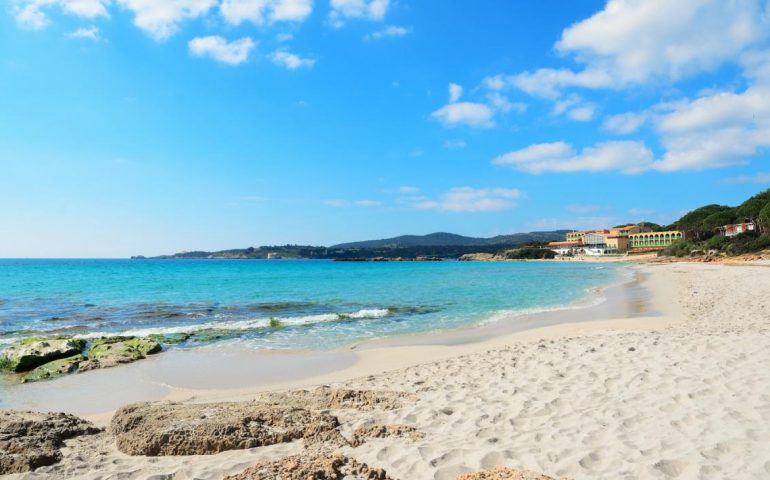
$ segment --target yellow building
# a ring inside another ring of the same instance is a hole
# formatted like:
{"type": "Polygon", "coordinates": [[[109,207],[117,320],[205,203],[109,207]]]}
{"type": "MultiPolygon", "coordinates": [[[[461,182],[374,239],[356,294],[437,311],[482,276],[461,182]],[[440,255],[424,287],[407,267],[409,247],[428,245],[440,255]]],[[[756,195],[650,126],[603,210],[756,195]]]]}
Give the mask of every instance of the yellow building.
{"type": "Polygon", "coordinates": [[[676,241],[683,240],[684,238],[684,233],[680,231],[666,231],[664,232],[651,232],[630,234],[628,237],[630,247],[633,249],[659,249],[670,245],[676,241]]]}

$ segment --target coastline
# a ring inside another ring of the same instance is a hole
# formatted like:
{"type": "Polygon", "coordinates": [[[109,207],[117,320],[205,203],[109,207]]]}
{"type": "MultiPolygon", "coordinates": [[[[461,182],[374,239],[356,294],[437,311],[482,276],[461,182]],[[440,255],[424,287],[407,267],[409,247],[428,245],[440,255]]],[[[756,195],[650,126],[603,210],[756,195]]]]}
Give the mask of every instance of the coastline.
{"type": "MultiPolygon", "coordinates": [[[[192,403],[249,401],[265,392],[330,385],[339,388],[405,392],[415,399],[393,411],[338,411],[343,435],[363,426],[375,424],[408,425],[422,434],[412,439],[378,438],[356,446],[338,447],[342,453],[379,469],[398,479],[454,479],[461,473],[502,466],[527,469],[565,478],[698,478],[709,475],[759,479],[770,472],[770,437],[757,428],[770,422],[770,323],[770,296],[765,295],[770,273],[766,266],[733,266],[690,263],[635,265],[646,293],[644,315],[576,321],[503,334],[472,343],[392,345],[352,349],[356,362],[306,378],[287,379],[267,385],[238,388],[178,389],[163,394],[164,399],[192,403]]],[[[163,475],[214,479],[239,472],[254,462],[303,452],[298,442],[216,454],[156,458],[128,456],[116,450],[113,437],[103,434],[95,438],[85,437],[69,443],[59,464],[19,478],[84,478],[83,472],[94,467],[102,475],[141,472],[144,478],[163,475]]],[[[109,422],[111,411],[86,416],[103,426],[109,422]]],[[[580,309],[562,312],[571,321],[580,309]]]]}
{"type": "Polygon", "coordinates": [[[641,278],[645,275],[630,262],[624,271],[619,271],[615,282],[587,290],[585,295],[571,304],[527,311],[500,312],[494,318],[461,327],[406,334],[398,334],[359,341],[329,350],[254,350],[229,347],[223,350],[213,348],[175,349],[123,366],[62,377],[53,381],[8,385],[15,390],[9,399],[0,403],[0,408],[42,411],[62,411],[79,416],[105,426],[116,410],[125,404],[141,401],[202,399],[243,398],[264,391],[309,387],[379,373],[391,368],[402,368],[433,359],[460,355],[493,345],[502,338],[514,339],[528,331],[574,323],[586,323],[624,317],[658,316],[649,301],[651,296],[641,278]],[[394,363],[385,359],[391,356],[407,360],[394,363]]]}

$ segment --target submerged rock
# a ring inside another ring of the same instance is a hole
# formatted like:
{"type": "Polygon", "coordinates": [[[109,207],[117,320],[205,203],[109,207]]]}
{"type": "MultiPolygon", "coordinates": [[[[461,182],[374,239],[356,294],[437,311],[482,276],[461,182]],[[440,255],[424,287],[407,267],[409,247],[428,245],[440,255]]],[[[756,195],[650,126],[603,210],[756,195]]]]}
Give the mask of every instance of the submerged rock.
{"type": "Polygon", "coordinates": [[[154,403],[140,403],[123,407],[116,412],[111,422],[110,431],[115,435],[118,449],[125,454],[154,456],[167,455],[198,455],[213,454],[229,450],[243,449],[288,442],[303,438],[321,440],[339,436],[337,429],[339,423],[336,417],[325,413],[314,413],[302,408],[272,405],[256,402],[201,404],[189,404],[158,402],[154,403]]]}
{"type": "Polygon", "coordinates": [[[23,383],[33,382],[52,379],[56,378],[76,372],[81,362],[87,360],[79,352],[78,354],[65,358],[53,361],[37,367],[25,375],[22,380],[23,383]]]}
{"type": "Polygon", "coordinates": [[[182,343],[188,340],[193,334],[187,333],[172,333],[170,334],[153,334],[148,336],[147,338],[162,344],[173,345],[182,343]]]}
{"type": "Polygon", "coordinates": [[[534,472],[501,467],[493,469],[476,472],[463,474],[457,477],[457,480],[556,480],[556,479],[534,472]]]}
{"type": "Polygon", "coordinates": [[[63,337],[46,338],[38,337],[31,337],[15,342],[0,354],[0,368],[15,372],[22,372],[31,370],[39,366],[55,360],[72,356],[81,352],[85,345],[85,340],[63,337]]]}
{"type": "Polygon", "coordinates": [[[74,416],[62,413],[45,413],[14,411],[0,411],[0,475],[30,471],[40,467],[54,464],[61,460],[62,456],[60,450],[65,440],[82,435],[99,433],[99,429],[89,422],[74,416]]]}
{"type": "Polygon", "coordinates": [[[144,359],[148,355],[156,354],[162,350],[161,345],[156,341],[148,338],[126,337],[119,337],[104,337],[93,342],[88,351],[88,360],[80,363],[79,368],[80,372],[101,368],[107,368],[144,359]]]}
{"type": "Polygon", "coordinates": [[[256,464],[241,473],[224,478],[227,480],[361,480],[391,480],[383,469],[371,468],[364,463],[360,463],[354,459],[340,454],[332,455],[296,455],[273,461],[263,461],[256,464]]]}

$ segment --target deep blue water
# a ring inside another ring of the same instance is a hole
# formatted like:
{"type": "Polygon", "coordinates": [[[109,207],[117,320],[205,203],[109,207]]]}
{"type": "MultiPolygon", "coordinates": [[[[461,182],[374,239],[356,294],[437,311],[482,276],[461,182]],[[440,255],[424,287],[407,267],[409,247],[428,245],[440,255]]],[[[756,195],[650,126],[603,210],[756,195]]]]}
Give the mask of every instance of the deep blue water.
{"type": "Polygon", "coordinates": [[[586,298],[588,291],[612,282],[622,272],[619,265],[570,262],[400,262],[354,263],[325,261],[177,260],[0,260],[0,347],[22,336],[65,334],[89,336],[107,334],[197,333],[180,347],[234,345],[260,349],[325,349],[372,337],[454,328],[502,317],[501,312],[527,312],[572,304],[586,298]]]}

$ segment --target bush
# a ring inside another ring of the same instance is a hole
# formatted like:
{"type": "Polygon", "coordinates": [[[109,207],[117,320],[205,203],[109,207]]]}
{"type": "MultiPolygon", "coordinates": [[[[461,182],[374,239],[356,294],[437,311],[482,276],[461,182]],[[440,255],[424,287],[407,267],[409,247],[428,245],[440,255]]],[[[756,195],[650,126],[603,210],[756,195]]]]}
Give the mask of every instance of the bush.
{"type": "Polygon", "coordinates": [[[770,235],[758,235],[753,232],[747,232],[734,237],[724,249],[729,255],[739,255],[756,252],[765,249],[770,248],[770,235]]]}
{"type": "Polygon", "coordinates": [[[522,248],[518,249],[508,250],[501,254],[507,259],[554,259],[557,254],[553,251],[548,249],[532,248],[522,248]]]}
{"type": "Polygon", "coordinates": [[[721,250],[729,243],[729,239],[726,237],[717,235],[712,237],[705,242],[706,249],[711,250],[721,250]]]}
{"type": "Polygon", "coordinates": [[[690,255],[691,252],[696,249],[695,245],[690,242],[685,240],[681,240],[673,243],[658,252],[658,256],[669,256],[682,257],[690,255]]]}

